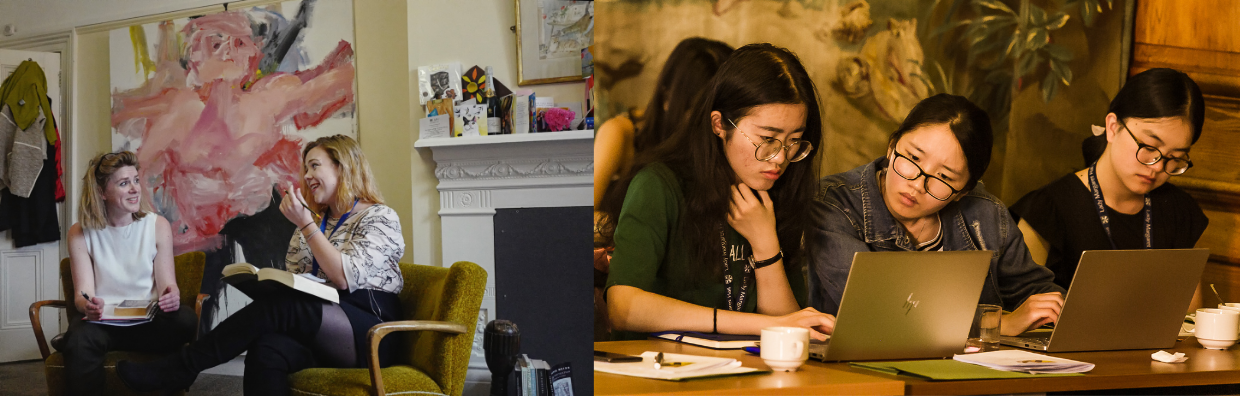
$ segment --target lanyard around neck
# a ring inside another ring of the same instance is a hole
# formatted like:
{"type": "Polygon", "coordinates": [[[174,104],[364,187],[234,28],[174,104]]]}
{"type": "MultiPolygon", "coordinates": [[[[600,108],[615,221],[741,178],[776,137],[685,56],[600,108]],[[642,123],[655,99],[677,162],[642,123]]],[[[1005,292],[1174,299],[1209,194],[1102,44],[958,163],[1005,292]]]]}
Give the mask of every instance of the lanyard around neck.
{"type": "MultiPolygon", "coordinates": [[[[1109,216],[1106,211],[1106,207],[1096,175],[1096,171],[1097,161],[1089,167],[1088,176],[1091,190],[1102,225],[1113,250],[1118,250],[1112,235],[1109,223],[1109,216]]],[[[1152,206],[1150,197],[1147,192],[1144,197],[1144,245],[1146,249],[1152,249],[1151,226],[1151,220],[1152,206]]]]}
{"type": "Polygon", "coordinates": [[[733,278],[730,272],[730,264],[729,266],[730,257],[728,251],[724,228],[722,224],[719,225],[722,251],[725,292],[728,306],[727,309],[733,311],[739,311],[743,309],[748,286],[748,282],[752,269],[750,265],[744,266],[744,273],[741,288],[735,299],[733,299],[733,295],[732,288],[733,278]]]}
{"type": "MultiPolygon", "coordinates": [[[[326,233],[326,228],[328,217],[324,215],[320,226],[320,231],[323,232],[329,241],[331,237],[347,219],[349,217],[359,200],[360,199],[355,199],[355,200],[349,211],[345,213],[333,227],[330,233],[326,233]]],[[[318,274],[320,267],[316,258],[314,258],[312,252],[312,274],[318,274]]]]}

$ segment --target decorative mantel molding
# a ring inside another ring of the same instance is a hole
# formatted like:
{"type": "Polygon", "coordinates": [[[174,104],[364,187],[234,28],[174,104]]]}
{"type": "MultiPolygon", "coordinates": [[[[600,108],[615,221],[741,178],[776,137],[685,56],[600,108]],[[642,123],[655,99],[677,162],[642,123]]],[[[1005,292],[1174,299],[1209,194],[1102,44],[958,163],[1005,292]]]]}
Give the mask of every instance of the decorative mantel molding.
{"type": "Polygon", "coordinates": [[[471,261],[486,269],[489,275],[474,340],[474,346],[467,376],[466,394],[485,394],[491,379],[483,358],[482,339],[485,324],[497,316],[495,294],[494,217],[496,209],[509,208],[588,206],[593,203],[593,130],[544,133],[429,139],[417,140],[413,146],[431,150],[436,166],[437,189],[440,193],[440,210],[443,257],[442,265],[447,266],[457,261],[471,261]]]}

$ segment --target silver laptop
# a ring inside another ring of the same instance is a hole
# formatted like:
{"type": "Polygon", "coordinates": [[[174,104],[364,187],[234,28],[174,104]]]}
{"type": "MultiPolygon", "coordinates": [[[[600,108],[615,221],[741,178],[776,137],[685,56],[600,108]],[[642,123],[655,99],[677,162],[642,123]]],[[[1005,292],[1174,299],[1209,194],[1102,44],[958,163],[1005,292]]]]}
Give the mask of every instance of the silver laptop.
{"type": "Polygon", "coordinates": [[[1107,250],[1083,252],[1058,321],[1052,329],[1038,329],[1013,337],[1001,336],[1001,344],[1050,352],[1061,352],[1169,348],[1174,347],[1186,312],[1209,256],[1209,249],[1159,249],[1155,250],[1107,250]]]}
{"type": "Polygon", "coordinates": [[[953,251],[949,252],[859,252],[855,255],[840,303],[835,329],[827,344],[811,344],[811,357],[827,361],[879,360],[894,359],[946,358],[963,351],[993,252],[989,251],[953,251]]]}

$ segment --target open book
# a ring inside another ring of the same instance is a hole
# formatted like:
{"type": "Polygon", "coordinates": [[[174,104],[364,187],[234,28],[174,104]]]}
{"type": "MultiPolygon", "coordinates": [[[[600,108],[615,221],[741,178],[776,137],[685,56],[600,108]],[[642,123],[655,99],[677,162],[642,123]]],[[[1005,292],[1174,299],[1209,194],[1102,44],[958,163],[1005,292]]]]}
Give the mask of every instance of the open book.
{"type": "Polygon", "coordinates": [[[282,292],[278,289],[286,288],[298,291],[335,303],[339,303],[339,295],[337,290],[325,284],[323,280],[308,274],[295,274],[275,268],[264,268],[260,269],[248,263],[236,263],[225,266],[222,271],[224,281],[256,300],[265,295],[282,292]]]}
{"type": "Polygon", "coordinates": [[[102,321],[120,321],[149,319],[155,312],[156,302],[149,300],[125,300],[120,303],[114,304],[105,304],[103,312],[100,319],[102,321]]]}
{"type": "Polygon", "coordinates": [[[654,364],[658,352],[647,351],[640,356],[644,359],[640,362],[611,363],[598,361],[594,361],[594,370],[606,373],[637,377],[674,381],[696,378],[763,373],[770,372],[750,367],[744,367],[741,362],[735,359],[682,354],[664,353],[662,367],[656,368],[654,364]]]}

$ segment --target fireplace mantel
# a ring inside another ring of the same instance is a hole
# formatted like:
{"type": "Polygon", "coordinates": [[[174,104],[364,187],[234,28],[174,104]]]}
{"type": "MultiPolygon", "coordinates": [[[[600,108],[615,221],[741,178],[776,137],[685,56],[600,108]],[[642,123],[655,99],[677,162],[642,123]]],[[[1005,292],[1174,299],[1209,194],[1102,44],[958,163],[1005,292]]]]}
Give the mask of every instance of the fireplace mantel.
{"type": "Polygon", "coordinates": [[[498,208],[517,208],[591,206],[593,201],[593,130],[429,139],[419,139],[414,146],[431,150],[436,166],[437,189],[440,194],[440,208],[443,267],[458,261],[471,261],[483,267],[489,275],[476,330],[466,389],[466,394],[486,394],[491,379],[483,358],[482,335],[485,324],[496,317],[494,216],[498,208]]]}

